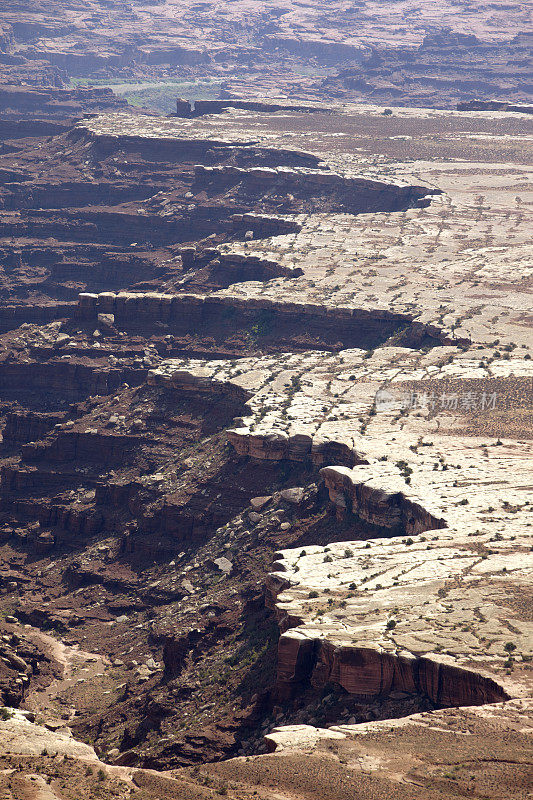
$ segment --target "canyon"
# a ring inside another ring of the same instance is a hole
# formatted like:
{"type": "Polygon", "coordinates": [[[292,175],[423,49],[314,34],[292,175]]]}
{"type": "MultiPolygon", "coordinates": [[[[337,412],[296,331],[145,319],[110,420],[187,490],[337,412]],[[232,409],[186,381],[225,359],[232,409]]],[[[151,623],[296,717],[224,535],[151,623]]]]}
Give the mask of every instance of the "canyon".
{"type": "Polygon", "coordinates": [[[10,800],[214,798],[296,800],[396,797],[414,800],[468,797],[526,800],[531,780],[532,649],[531,586],[533,347],[531,289],[531,117],[526,4],[392,3],[305,4],[132,2],[34,3],[29,9],[12,0],[0,10],[0,644],[0,794],[10,800]],[[111,89],[118,83],[208,80],[221,83],[216,97],[173,96],[170,115],[111,89]]]}

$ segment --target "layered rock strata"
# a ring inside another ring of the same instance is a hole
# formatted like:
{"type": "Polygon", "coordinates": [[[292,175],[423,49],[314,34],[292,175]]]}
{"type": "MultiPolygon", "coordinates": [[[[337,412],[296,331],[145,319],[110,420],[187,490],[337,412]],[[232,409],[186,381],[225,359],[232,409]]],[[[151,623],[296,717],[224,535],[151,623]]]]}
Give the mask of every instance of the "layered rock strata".
{"type": "Polygon", "coordinates": [[[340,685],[346,692],[360,696],[385,696],[393,692],[414,692],[427,696],[433,703],[443,706],[480,705],[526,695],[529,690],[527,669],[510,677],[504,671],[510,650],[528,654],[530,627],[512,608],[520,582],[531,569],[527,542],[516,528],[500,538],[494,550],[492,536],[478,532],[473,539],[455,529],[428,530],[418,539],[373,540],[368,553],[368,543],[333,544],[325,548],[306,548],[306,556],[294,550],[283,554],[280,564],[285,571],[273,573],[270,584],[283,629],[289,627],[281,637],[279,647],[278,690],[282,696],[309,682],[318,691],[330,683],[340,685]],[[513,625],[512,647],[507,648],[509,632],[503,619],[513,625]],[[478,616],[479,606],[485,610],[478,616]]]}
{"type": "Polygon", "coordinates": [[[304,346],[308,348],[313,339],[329,344],[333,348],[338,341],[345,347],[363,347],[372,349],[393,336],[401,337],[404,342],[423,345],[450,344],[456,341],[453,336],[440,331],[434,326],[423,325],[406,315],[396,315],[388,312],[346,308],[326,309],[318,305],[277,302],[258,299],[254,301],[242,300],[238,297],[203,296],[190,294],[168,295],[155,293],[80,293],[76,315],[78,319],[98,323],[98,314],[111,314],[117,327],[132,330],[154,329],[157,323],[165,325],[169,332],[182,335],[198,332],[219,336],[221,330],[246,329],[257,327],[256,333],[266,338],[273,337],[295,341],[303,327],[309,339],[304,346]]]}

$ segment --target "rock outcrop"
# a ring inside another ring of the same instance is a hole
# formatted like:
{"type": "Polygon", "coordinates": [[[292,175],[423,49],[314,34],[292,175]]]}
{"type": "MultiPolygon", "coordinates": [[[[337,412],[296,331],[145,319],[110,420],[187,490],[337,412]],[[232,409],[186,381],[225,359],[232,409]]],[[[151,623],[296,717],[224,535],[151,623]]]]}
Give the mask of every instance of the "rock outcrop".
{"type": "Polygon", "coordinates": [[[338,684],[348,693],[363,697],[382,697],[398,691],[427,696],[434,704],[442,706],[480,705],[527,694],[527,672],[509,679],[502,668],[506,652],[524,651],[528,634],[526,622],[513,612],[503,596],[497,600],[501,573],[510,593],[514,593],[525,568],[523,542],[515,534],[498,539],[501,543],[497,552],[483,550],[492,539],[477,532],[473,540],[470,533],[428,530],[424,537],[350,544],[349,548],[337,544],[300,553],[291,550],[280,555],[279,570],[270,577],[269,589],[283,632],[280,639],[277,689],[283,698],[309,684],[318,692],[329,684],[338,684]],[[477,618],[477,604],[481,602],[501,615],[511,615],[515,621],[513,628],[518,640],[508,647],[505,642],[508,632],[504,626],[494,627],[489,617],[477,618]],[[432,627],[442,610],[450,616],[445,626],[432,627]],[[489,627],[495,637],[488,653],[485,644],[489,627]],[[484,575],[483,589],[475,577],[484,575]],[[453,632],[460,624],[462,633],[453,632]]]}
{"type": "Polygon", "coordinates": [[[393,336],[401,334],[404,344],[449,344],[455,339],[434,326],[421,325],[408,315],[392,314],[386,311],[370,311],[354,308],[326,309],[318,305],[281,302],[258,299],[253,301],[243,300],[237,296],[205,296],[189,294],[168,295],[156,293],[119,293],[80,293],[76,315],[79,320],[98,323],[98,314],[113,314],[115,326],[132,331],[153,331],[158,324],[163,324],[168,331],[178,335],[197,333],[215,337],[226,336],[236,330],[250,330],[266,340],[286,341],[289,348],[308,349],[316,342],[316,347],[323,349],[335,349],[361,347],[372,349],[393,336]],[[299,346],[297,338],[304,328],[307,340],[299,346]]]}
{"type": "Polygon", "coordinates": [[[327,198],[326,202],[332,211],[346,210],[351,213],[357,213],[381,211],[392,212],[403,211],[411,207],[425,207],[429,205],[433,195],[439,194],[438,190],[433,190],[420,186],[393,184],[356,177],[346,177],[332,171],[307,169],[299,171],[282,166],[276,167],[260,167],[244,169],[234,166],[211,166],[199,165],[195,167],[196,184],[201,188],[208,187],[214,184],[228,187],[237,183],[241,184],[249,191],[256,191],[259,186],[268,191],[278,187],[297,196],[304,194],[308,205],[312,199],[327,198]]]}
{"type": "Polygon", "coordinates": [[[391,535],[406,534],[415,535],[431,530],[446,527],[446,520],[439,515],[438,510],[433,514],[427,509],[431,504],[430,497],[422,499],[414,498],[408,494],[404,480],[398,474],[397,470],[380,467],[379,471],[362,468],[360,469],[335,466],[322,468],[321,472],[331,500],[337,511],[337,516],[341,519],[347,514],[355,514],[371,525],[381,529],[391,535]]]}
{"type": "MultiPolygon", "coordinates": [[[[122,110],[126,107],[126,103],[114,94],[111,89],[105,88],[88,89],[84,88],[72,89],[47,87],[47,88],[13,85],[0,83],[0,111],[4,122],[15,120],[31,120],[37,117],[44,120],[59,120],[80,118],[87,113],[102,113],[122,110]]],[[[53,128],[49,132],[56,132],[53,128]]],[[[35,133],[40,133],[36,128],[35,133]]]]}

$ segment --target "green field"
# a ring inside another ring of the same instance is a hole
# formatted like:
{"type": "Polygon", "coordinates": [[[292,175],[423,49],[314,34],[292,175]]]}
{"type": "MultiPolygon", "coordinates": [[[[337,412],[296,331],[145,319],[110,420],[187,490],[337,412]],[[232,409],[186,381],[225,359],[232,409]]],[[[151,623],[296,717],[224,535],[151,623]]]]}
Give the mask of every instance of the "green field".
{"type": "Polygon", "coordinates": [[[175,111],[177,96],[189,100],[214,99],[218,97],[222,82],[216,80],[152,82],[134,81],[125,81],[121,79],[88,79],[78,78],[71,80],[71,87],[107,87],[112,89],[115,94],[124,98],[130,105],[164,113],[171,113],[175,111]]]}

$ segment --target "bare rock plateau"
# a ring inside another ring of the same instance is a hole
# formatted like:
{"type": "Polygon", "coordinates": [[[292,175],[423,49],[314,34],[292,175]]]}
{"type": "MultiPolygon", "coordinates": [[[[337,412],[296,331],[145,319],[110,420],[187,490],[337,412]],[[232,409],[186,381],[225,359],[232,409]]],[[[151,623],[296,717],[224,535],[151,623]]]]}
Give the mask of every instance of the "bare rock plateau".
{"type": "Polygon", "coordinates": [[[286,3],[91,0],[27,3],[5,0],[0,11],[0,792],[1,800],[212,800],[223,795],[237,800],[528,800],[532,787],[533,345],[531,42],[527,3],[410,0],[286,3]]]}

